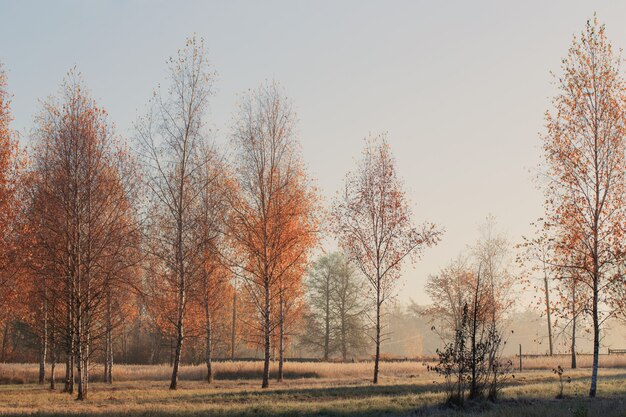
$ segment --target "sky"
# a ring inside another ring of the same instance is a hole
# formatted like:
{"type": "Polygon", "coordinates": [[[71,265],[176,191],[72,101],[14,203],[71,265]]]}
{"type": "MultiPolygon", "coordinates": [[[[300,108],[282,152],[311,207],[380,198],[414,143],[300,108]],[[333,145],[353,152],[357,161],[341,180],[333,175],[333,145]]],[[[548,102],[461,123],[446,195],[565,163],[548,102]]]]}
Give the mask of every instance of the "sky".
{"type": "Polygon", "coordinates": [[[532,230],[528,224],[542,215],[542,194],[534,180],[541,154],[541,134],[544,130],[544,115],[556,90],[551,71],[557,74],[574,34],[578,34],[595,11],[607,27],[608,36],[617,48],[626,47],[626,3],[609,1],[507,1],[302,1],[18,1],[0,0],[0,59],[8,73],[14,124],[26,145],[42,99],[57,92],[65,73],[76,65],[95,99],[108,111],[120,135],[131,140],[134,124],[157,85],[167,80],[166,59],[183,46],[186,38],[194,34],[204,38],[213,67],[218,75],[209,118],[218,143],[226,143],[239,94],[272,78],[280,82],[292,100],[298,115],[298,133],[306,165],[329,206],[347,171],[353,168],[368,134],[386,133],[397,160],[398,173],[403,179],[417,222],[432,221],[446,229],[440,245],[425,251],[416,265],[404,267],[399,300],[428,303],[424,288],[428,275],[436,273],[478,238],[478,227],[490,213],[513,245],[532,230]]]}

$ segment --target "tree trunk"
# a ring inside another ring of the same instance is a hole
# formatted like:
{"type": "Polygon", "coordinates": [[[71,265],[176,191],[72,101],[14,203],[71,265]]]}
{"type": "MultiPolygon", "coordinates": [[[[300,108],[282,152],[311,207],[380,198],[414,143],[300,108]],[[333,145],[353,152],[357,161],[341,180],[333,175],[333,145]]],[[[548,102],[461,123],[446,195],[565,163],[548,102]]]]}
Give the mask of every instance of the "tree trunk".
{"type": "Polygon", "coordinates": [[[57,353],[55,348],[53,345],[52,350],[51,364],[50,371],[50,390],[54,390],[55,388],[55,370],[57,357],[57,353]]]}
{"type": "Polygon", "coordinates": [[[577,366],[576,342],[577,314],[575,304],[576,306],[576,289],[574,284],[572,291],[572,327],[571,350],[571,368],[576,370],[577,366]]]}
{"type": "Polygon", "coordinates": [[[5,323],[3,335],[2,348],[0,360],[2,363],[6,362],[6,347],[8,339],[9,326],[10,322],[9,318],[7,317],[5,321],[5,323]]]}
{"type": "Polygon", "coordinates": [[[549,355],[553,357],[553,341],[552,332],[551,313],[549,293],[549,286],[548,277],[545,265],[545,257],[544,259],[544,282],[545,292],[546,310],[548,330],[549,346],[549,355]]]}
{"type": "Polygon", "coordinates": [[[206,344],[205,357],[207,369],[207,383],[213,383],[212,360],[212,337],[211,318],[209,305],[208,296],[205,291],[205,308],[206,337],[206,344]]]}
{"type": "Polygon", "coordinates": [[[63,391],[72,395],[74,391],[74,346],[75,348],[74,339],[75,341],[73,321],[74,317],[73,310],[74,306],[73,285],[72,283],[71,285],[68,298],[69,300],[67,316],[67,331],[66,354],[66,374],[64,390],[63,391]]]}
{"type": "Polygon", "coordinates": [[[232,318],[231,341],[231,360],[235,359],[236,334],[236,330],[237,308],[237,290],[235,285],[233,293],[233,303],[232,318]]]}
{"type": "Polygon", "coordinates": [[[345,313],[342,313],[341,320],[342,320],[341,325],[341,338],[342,358],[343,362],[347,362],[347,339],[346,320],[345,313]]]}
{"type": "Polygon", "coordinates": [[[592,313],[593,319],[593,334],[594,338],[593,343],[593,363],[591,383],[589,394],[589,398],[595,398],[596,394],[598,371],[600,340],[599,341],[600,335],[598,311],[598,277],[597,274],[594,278],[593,295],[593,309],[592,313]]]}
{"type": "Polygon", "coordinates": [[[55,369],[58,355],[58,351],[56,339],[55,323],[54,310],[54,305],[52,309],[53,315],[51,322],[50,331],[50,343],[51,357],[50,380],[50,389],[53,390],[55,389],[55,369]]]}
{"type": "Polygon", "coordinates": [[[82,330],[82,319],[81,314],[82,314],[80,302],[80,294],[77,298],[76,317],[76,359],[77,371],[78,385],[77,400],[85,400],[84,371],[84,364],[83,347],[81,338],[83,337],[82,330]]]}
{"type": "Polygon", "coordinates": [[[184,317],[185,295],[186,282],[185,277],[185,268],[183,248],[183,226],[182,199],[184,187],[183,182],[185,177],[181,176],[181,183],[179,193],[177,226],[176,255],[179,280],[179,285],[178,314],[176,328],[176,346],[172,373],[170,386],[170,390],[177,390],[177,381],[182,351],[183,337],[183,323],[184,317]]]}
{"type": "Polygon", "coordinates": [[[376,335],[375,344],[376,342],[375,361],[374,374],[373,383],[376,384],[378,383],[379,366],[380,350],[380,343],[381,325],[380,321],[381,317],[381,307],[380,296],[381,298],[380,289],[380,280],[378,281],[379,285],[376,289],[377,293],[376,309],[377,307],[376,316],[376,335]]]}
{"type": "Polygon", "coordinates": [[[39,384],[43,385],[45,382],[45,367],[47,351],[48,335],[48,321],[47,302],[46,295],[44,289],[43,314],[43,318],[40,345],[39,380],[39,384]]]}
{"type": "Polygon", "coordinates": [[[279,364],[277,380],[278,382],[282,382],[284,377],[283,373],[284,351],[284,301],[283,290],[282,286],[280,290],[279,303],[279,364]]]}
{"type": "Polygon", "coordinates": [[[269,388],[269,380],[270,350],[271,329],[270,314],[271,311],[270,306],[270,293],[269,282],[265,282],[265,292],[264,321],[265,319],[264,328],[264,364],[263,373],[262,388],[269,388]]]}
{"type": "Polygon", "coordinates": [[[70,394],[73,394],[74,386],[74,370],[73,341],[73,337],[68,337],[69,340],[66,354],[65,383],[63,391],[70,394]]]}
{"type": "Polygon", "coordinates": [[[326,289],[325,296],[326,300],[325,311],[325,324],[324,345],[324,354],[323,361],[329,361],[330,341],[330,279],[331,278],[327,277],[326,282],[326,289]]]}
{"type": "Polygon", "coordinates": [[[112,382],[113,351],[112,340],[112,303],[110,290],[108,288],[107,293],[106,318],[105,352],[104,369],[104,382],[111,384],[112,382]]]}
{"type": "Polygon", "coordinates": [[[182,315],[179,311],[179,315],[176,328],[177,334],[173,365],[173,369],[172,373],[170,386],[170,390],[177,390],[177,381],[181,355],[182,351],[183,337],[183,328],[182,315]]]}

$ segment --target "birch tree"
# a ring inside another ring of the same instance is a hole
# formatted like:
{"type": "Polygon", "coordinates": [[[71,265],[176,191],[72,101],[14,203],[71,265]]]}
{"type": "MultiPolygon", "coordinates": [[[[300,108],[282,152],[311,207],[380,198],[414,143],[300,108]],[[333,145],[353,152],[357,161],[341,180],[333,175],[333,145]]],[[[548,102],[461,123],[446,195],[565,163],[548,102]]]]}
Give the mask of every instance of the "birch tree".
{"type": "Polygon", "coordinates": [[[158,89],[150,102],[147,115],[138,121],[136,131],[146,169],[146,184],[149,190],[151,209],[151,220],[147,225],[149,254],[158,260],[161,290],[169,294],[175,311],[171,321],[175,336],[175,351],[170,386],[173,390],[177,388],[178,374],[183,346],[186,310],[190,291],[197,280],[201,264],[199,260],[201,241],[195,231],[198,224],[197,208],[205,185],[205,178],[202,174],[204,163],[201,153],[206,147],[208,139],[206,122],[209,100],[213,93],[214,74],[209,64],[203,41],[194,37],[187,40],[184,48],[178,51],[177,56],[168,59],[169,85],[167,90],[158,89]]]}
{"type": "Polygon", "coordinates": [[[620,270],[625,251],[624,236],[626,221],[624,138],[626,131],[626,102],[624,78],[621,72],[621,57],[615,53],[606,35],[604,26],[599,24],[594,15],[579,37],[575,37],[566,57],[562,60],[562,73],[557,80],[558,93],[553,100],[553,110],[546,113],[547,130],[543,142],[546,183],[545,187],[547,219],[555,236],[555,251],[559,260],[575,260],[576,264],[559,266],[575,270],[590,299],[590,314],[593,325],[593,365],[589,396],[596,397],[600,343],[600,332],[603,322],[614,314],[610,303],[617,286],[624,285],[620,270]]]}
{"type": "Polygon", "coordinates": [[[395,161],[385,136],[369,137],[355,171],[347,173],[344,189],[334,201],[332,213],[335,233],[339,241],[340,246],[349,259],[370,283],[374,296],[375,320],[375,359],[373,383],[378,383],[381,336],[381,315],[384,302],[394,295],[395,286],[400,277],[401,266],[405,260],[415,261],[425,248],[437,244],[441,237],[442,232],[432,223],[425,223],[418,227],[414,226],[411,208],[395,168],[395,161]]]}

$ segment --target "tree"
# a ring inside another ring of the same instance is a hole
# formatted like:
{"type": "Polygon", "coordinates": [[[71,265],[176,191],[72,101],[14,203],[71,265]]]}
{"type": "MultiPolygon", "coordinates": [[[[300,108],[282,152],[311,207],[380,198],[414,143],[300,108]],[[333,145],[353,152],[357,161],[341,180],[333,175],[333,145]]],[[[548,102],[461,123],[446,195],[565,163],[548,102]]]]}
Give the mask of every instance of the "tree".
{"type": "Polygon", "coordinates": [[[574,39],[566,57],[562,61],[562,76],[557,80],[558,92],[553,101],[554,110],[546,113],[547,132],[543,141],[546,184],[545,188],[547,220],[555,237],[555,250],[558,260],[576,260],[576,264],[558,266],[576,269],[580,280],[589,294],[593,329],[594,348],[592,378],[589,393],[590,397],[596,396],[600,342],[600,330],[603,322],[612,315],[611,300],[616,288],[623,284],[619,266],[623,261],[625,250],[623,234],[626,226],[624,141],[626,124],[624,79],[620,71],[621,57],[615,54],[603,28],[594,16],[579,37],[574,39]]]}
{"type": "Polygon", "coordinates": [[[363,281],[358,277],[354,267],[344,260],[340,266],[337,279],[331,289],[332,310],[337,319],[336,322],[335,343],[343,361],[346,362],[349,355],[354,355],[363,352],[368,346],[368,340],[366,336],[366,329],[365,316],[368,306],[363,297],[363,281]]]}
{"type": "Polygon", "coordinates": [[[202,173],[205,161],[202,157],[202,151],[208,145],[204,119],[207,111],[208,101],[213,93],[214,74],[210,69],[203,42],[194,37],[187,40],[185,47],[179,51],[177,57],[169,59],[170,87],[166,92],[158,90],[149,104],[148,114],[137,123],[137,136],[142,148],[142,154],[147,168],[146,183],[151,194],[152,216],[148,226],[150,255],[157,259],[159,266],[153,269],[161,278],[161,288],[175,297],[174,308],[174,316],[170,317],[175,331],[176,344],[170,389],[176,389],[183,345],[186,308],[190,290],[198,276],[201,263],[198,258],[202,252],[200,248],[204,240],[194,232],[198,224],[197,208],[207,179],[202,173]]]}
{"type": "Polygon", "coordinates": [[[332,342],[333,336],[333,317],[331,308],[332,300],[332,288],[339,272],[341,256],[338,252],[332,254],[323,256],[314,262],[307,280],[307,292],[309,304],[311,311],[307,318],[310,327],[303,336],[303,341],[305,345],[322,349],[322,360],[328,361],[333,352],[333,346],[332,342]]]}
{"type": "Polygon", "coordinates": [[[23,215],[24,208],[23,195],[24,172],[26,168],[26,161],[24,153],[20,150],[17,133],[12,130],[10,126],[12,119],[10,108],[11,98],[7,90],[7,77],[3,67],[0,62],[0,300],[3,306],[3,310],[0,314],[0,323],[3,329],[3,338],[1,360],[6,360],[6,342],[9,336],[12,321],[17,317],[21,307],[18,301],[21,295],[31,289],[23,278],[23,271],[24,261],[28,259],[30,244],[24,238],[24,227],[25,219],[23,215]]]}
{"type": "Polygon", "coordinates": [[[489,215],[479,229],[481,236],[465,255],[461,255],[436,275],[429,276],[426,286],[426,291],[433,303],[426,309],[426,313],[442,324],[440,335],[444,340],[449,340],[457,335],[462,325],[465,305],[470,306],[470,314],[476,313],[472,307],[477,301],[480,305],[478,321],[487,323],[502,333],[502,328],[514,303],[512,292],[516,279],[510,272],[511,263],[509,245],[505,236],[497,232],[495,218],[489,215]],[[477,275],[475,271],[480,271],[481,282],[477,283],[477,275]],[[477,291],[480,297],[476,299],[477,291]]]}
{"type": "Polygon", "coordinates": [[[333,204],[333,217],[334,229],[341,247],[349,258],[369,281],[374,293],[376,313],[374,383],[378,383],[378,378],[381,336],[381,308],[385,300],[393,295],[394,285],[399,278],[401,265],[406,258],[415,260],[425,247],[435,245],[440,239],[442,233],[434,224],[426,223],[419,228],[413,226],[412,213],[401,183],[396,173],[394,160],[385,136],[368,139],[356,171],[347,174],[344,190],[333,204]]]}
{"type": "Polygon", "coordinates": [[[470,305],[473,298],[473,292],[475,275],[470,268],[468,258],[460,255],[457,259],[452,261],[448,266],[441,269],[438,274],[429,276],[427,282],[425,290],[429,297],[432,301],[432,305],[426,308],[424,312],[435,320],[441,323],[441,327],[439,335],[442,339],[447,340],[457,336],[463,327],[464,311],[467,305],[470,305]]]}
{"type": "Polygon", "coordinates": [[[364,321],[366,307],[363,301],[362,284],[356,275],[354,269],[340,252],[335,252],[318,258],[313,264],[306,280],[306,291],[309,310],[305,317],[306,327],[302,333],[300,343],[305,347],[322,352],[322,359],[326,361],[338,353],[343,361],[347,361],[349,355],[361,352],[367,344],[365,339],[366,329],[364,321]]]}
{"type": "Polygon", "coordinates": [[[310,251],[316,242],[318,208],[316,191],[310,184],[299,155],[297,139],[295,135],[295,118],[290,101],[285,97],[277,82],[268,82],[256,90],[244,95],[233,123],[232,142],[236,157],[235,172],[239,191],[231,196],[231,217],[228,225],[229,237],[237,248],[238,259],[230,259],[228,263],[232,271],[240,273],[245,290],[257,313],[256,329],[263,335],[264,363],[262,388],[269,387],[270,344],[274,328],[285,323],[283,314],[279,314],[278,322],[274,321],[273,305],[276,299],[283,306],[285,292],[291,285],[288,280],[300,280],[301,274],[295,272],[306,263],[310,251]]]}
{"type": "MultiPolygon", "coordinates": [[[[93,347],[103,338],[103,308],[106,289],[118,285],[113,277],[126,277],[131,266],[136,264],[136,257],[129,255],[137,249],[138,229],[134,217],[133,197],[137,194],[135,165],[123,143],[115,136],[106,112],[88,96],[79,74],[72,70],[62,85],[60,99],[49,99],[37,121],[38,126],[30,181],[28,216],[30,229],[33,234],[33,258],[30,266],[34,277],[42,278],[40,294],[44,297],[44,320],[48,320],[48,306],[54,308],[50,315],[55,332],[63,332],[66,355],[66,392],[73,392],[75,364],[78,383],[78,400],[86,399],[88,391],[90,361],[97,350],[93,347]]],[[[55,345],[59,338],[55,336],[55,345]]]]}
{"type": "Polygon", "coordinates": [[[484,294],[490,300],[484,304],[492,324],[500,329],[507,317],[507,313],[510,312],[516,301],[512,292],[516,282],[516,278],[511,272],[512,261],[510,247],[506,236],[501,232],[497,230],[497,223],[494,215],[488,215],[483,224],[479,226],[480,237],[470,250],[474,265],[474,270],[480,271],[481,278],[485,287],[484,294]]]}
{"type": "Polygon", "coordinates": [[[536,223],[531,224],[536,228],[535,237],[531,238],[523,237],[523,243],[519,246],[523,253],[518,259],[518,263],[523,267],[527,267],[528,271],[528,276],[524,278],[524,282],[533,286],[535,291],[543,294],[542,300],[537,303],[546,315],[547,323],[549,350],[549,355],[553,356],[554,350],[553,329],[553,323],[552,319],[553,311],[553,307],[550,300],[552,275],[554,271],[550,264],[550,260],[554,257],[550,254],[551,244],[550,239],[546,231],[548,227],[540,218],[541,226],[536,223]],[[532,280],[532,275],[539,275],[541,284],[535,284],[532,280]]]}
{"type": "Polygon", "coordinates": [[[234,186],[225,166],[220,157],[214,149],[207,149],[203,152],[204,164],[202,168],[203,184],[200,194],[198,227],[195,232],[199,234],[197,238],[202,252],[200,274],[199,299],[204,315],[205,345],[205,360],[207,368],[207,382],[211,383],[213,379],[212,363],[213,347],[215,336],[215,325],[221,317],[225,317],[228,303],[223,300],[229,300],[232,289],[229,281],[230,275],[228,268],[222,262],[225,245],[225,223],[229,214],[227,194],[234,186]]]}

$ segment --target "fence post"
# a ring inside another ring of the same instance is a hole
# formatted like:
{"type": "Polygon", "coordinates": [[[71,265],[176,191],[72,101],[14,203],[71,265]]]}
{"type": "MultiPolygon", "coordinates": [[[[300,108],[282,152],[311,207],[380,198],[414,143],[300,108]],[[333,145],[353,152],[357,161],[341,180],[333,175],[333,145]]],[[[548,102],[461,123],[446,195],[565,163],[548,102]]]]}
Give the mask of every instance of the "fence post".
{"type": "Polygon", "coordinates": [[[519,344],[519,371],[522,372],[522,346],[523,345],[519,344]]]}

